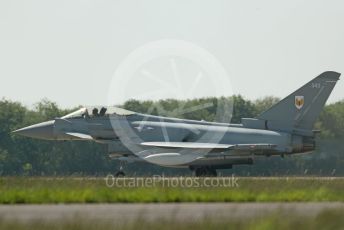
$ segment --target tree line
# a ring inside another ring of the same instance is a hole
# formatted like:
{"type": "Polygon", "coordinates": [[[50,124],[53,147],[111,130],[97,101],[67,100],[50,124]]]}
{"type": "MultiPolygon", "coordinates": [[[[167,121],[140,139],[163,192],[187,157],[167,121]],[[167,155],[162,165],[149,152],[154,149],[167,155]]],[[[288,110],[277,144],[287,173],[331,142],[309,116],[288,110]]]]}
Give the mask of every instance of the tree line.
{"type": "MultiPolygon", "coordinates": [[[[47,141],[21,137],[10,133],[17,129],[65,115],[77,109],[62,109],[55,103],[45,99],[35,104],[31,109],[18,102],[2,99],[0,102],[0,175],[35,175],[42,176],[93,175],[104,175],[115,171],[118,166],[118,162],[110,160],[106,146],[91,142],[47,141]]],[[[318,148],[314,153],[309,155],[261,158],[255,159],[255,164],[251,166],[236,166],[230,170],[224,170],[223,174],[232,173],[240,175],[327,175],[344,175],[344,133],[344,100],[325,106],[314,128],[323,131],[317,136],[318,148]]],[[[230,97],[214,98],[215,97],[185,100],[177,100],[169,99],[157,101],[146,101],[130,100],[119,106],[136,112],[198,120],[215,121],[221,121],[217,116],[221,111],[221,107],[225,104],[233,108],[231,119],[232,123],[240,123],[241,118],[248,117],[255,117],[280,100],[275,97],[267,97],[256,100],[248,100],[239,95],[230,97]]],[[[144,163],[132,163],[125,168],[129,175],[190,175],[189,170],[166,168],[144,163]]],[[[222,107],[227,110],[230,107],[222,107]]]]}

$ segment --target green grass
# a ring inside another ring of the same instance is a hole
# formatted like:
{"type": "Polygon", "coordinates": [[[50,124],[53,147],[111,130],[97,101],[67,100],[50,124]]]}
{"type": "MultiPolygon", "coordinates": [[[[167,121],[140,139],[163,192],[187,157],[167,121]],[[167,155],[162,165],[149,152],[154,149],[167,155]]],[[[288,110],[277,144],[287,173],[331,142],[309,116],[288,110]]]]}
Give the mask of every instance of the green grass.
{"type": "Polygon", "coordinates": [[[12,230],[10,229],[21,230],[23,229],[34,230],[48,229],[53,230],[61,230],[65,229],[74,230],[103,229],[101,230],[120,229],[126,230],[149,229],[155,230],[165,229],[170,230],[178,229],[182,230],[195,229],[201,230],[210,229],[231,229],[240,230],[244,229],[255,230],[273,230],[277,229],[282,230],[287,230],[291,229],[296,230],[308,230],[325,229],[332,230],[344,229],[344,225],[343,210],[327,210],[314,217],[306,217],[303,215],[299,216],[291,214],[289,215],[282,215],[278,213],[257,218],[248,219],[206,218],[199,220],[177,221],[172,218],[168,220],[164,219],[157,221],[151,221],[138,218],[133,220],[119,222],[108,220],[90,219],[86,217],[80,218],[69,219],[61,221],[56,221],[52,220],[48,221],[39,220],[31,222],[19,222],[15,220],[0,220],[0,229],[12,230]]]}
{"type": "MultiPolygon", "coordinates": [[[[134,188],[130,188],[122,186],[123,182],[127,182],[132,179],[122,179],[121,186],[107,187],[104,178],[56,178],[6,177],[0,179],[0,204],[32,204],[55,203],[129,203],[137,202],[144,203],[171,202],[274,202],[278,201],[283,202],[294,202],[303,201],[307,202],[316,201],[344,201],[344,178],[249,178],[239,178],[238,183],[239,187],[221,187],[221,185],[216,187],[194,187],[192,188],[183,186],[169,187],[166,185],[168,181],[156,183],[155,186],[149,187],[138,186],[134,188]]],[[[206,179],[209,181],[217,179],[206,179]]]]}

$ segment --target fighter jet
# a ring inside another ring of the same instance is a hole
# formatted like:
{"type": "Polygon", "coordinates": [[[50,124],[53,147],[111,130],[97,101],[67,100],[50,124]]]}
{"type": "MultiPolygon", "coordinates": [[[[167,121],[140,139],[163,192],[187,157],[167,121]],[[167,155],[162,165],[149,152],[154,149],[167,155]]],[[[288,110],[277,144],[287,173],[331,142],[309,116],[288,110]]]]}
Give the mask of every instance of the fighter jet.
{"type": "MultiPolygon", "coordinates": [[[[313,130],[313,126],[340,76],[340,73],[329,71],[321,74],[255,118],[242,118],[241,124],[220,123],[173,118],[139,113],[116,107],[86,107],[60,118],[34,125],[14,131],[14,133],[24,136],[48,140],[73,140],[94,141],[108,146],[108,152],[112,158],[117,159],[121,162],[143,161],[167,167],[185,167],[191,169],[196,176],[217,176],[217,169],[232,168],[233,165],[248,164],[253,164],[255,158],[267,156],[283,156],[287,155],[312,152],[315,148],[315,134],[319,131],[313,130]]],[[[124,175],[122,166],[116,175],[120,177],[124,175]]]]}

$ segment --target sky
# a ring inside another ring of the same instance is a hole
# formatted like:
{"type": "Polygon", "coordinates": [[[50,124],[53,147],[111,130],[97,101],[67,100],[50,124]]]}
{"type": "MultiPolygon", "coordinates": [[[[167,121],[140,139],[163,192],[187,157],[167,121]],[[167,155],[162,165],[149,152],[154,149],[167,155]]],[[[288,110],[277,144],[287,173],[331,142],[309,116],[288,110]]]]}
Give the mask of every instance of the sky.
{"type": "MultiPolygon", "coordinates": [[[[226,94],[240,94],[249,99],[255,99],[270,95],[278,97],[284,97],[324,71],[331,70],[344,73],[344,2],[339,0],[326,1],[314,0],[305,1],[301,0],[278,1],[274,0],[248,1],[214,0],[144,0],[140,1],[128,0],[59,0],[53,1],[39,0],[13,0],[0,2],[0,97],[21,102],[29,107],[44,98],[57,102],[62,107],[70,108],[79,105],[96,105],[112,103],[118,104],[127,99],[133,98],[154,100],[165,97],[188,98],[226,94]],[[136,59],[125,66],[133,53],[144,59],[153,52],[163,52],[170,43],[165,43],[158,49],[145,51],[145,56],[137,55],[137,51],[150,44],[160,44],[159,41],[179,41],[181,45],[190,44],[186,48],[174,47],[175,51],[191,48],[214,58],[208,61],[216,61],[217,70],[222,67],[230,81],[218,80],[208,68],[211,64],[189,59],[177,52],[176,56],[157,56],[153,59],[142,61],[143,66],[135,65],[136,59]],[[176,88],[180,89],[177,93],[164,94],[176,88]],[[123,72],[123,65],[129,70],[123,72]],[[122,74],[119,81],[118,74],[122,74]],[[165,86],[171,89],[165,90],[165,86]]],[[[337,85],[329,99],[330,104],[344,98],[344,83],[342,79],[337,85]]]]}

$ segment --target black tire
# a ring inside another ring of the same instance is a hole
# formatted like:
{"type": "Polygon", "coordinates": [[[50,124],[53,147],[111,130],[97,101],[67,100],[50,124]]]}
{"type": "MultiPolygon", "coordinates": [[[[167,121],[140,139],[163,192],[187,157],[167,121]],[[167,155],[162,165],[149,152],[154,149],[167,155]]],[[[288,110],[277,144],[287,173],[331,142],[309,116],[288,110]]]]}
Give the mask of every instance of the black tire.
{"type": "Polygon", "coordinates": [[[211,168],[207,167],[200,167],[195,169],[195,176],[198,177],[217,177],[217,173],[216,169],[211,168]]]}
{"type": "Polygon", "coordinates": [[[122,171],[120,171],[116,173],[115,176],[116,177],[125,177],[125,173],[122,171]]]}

